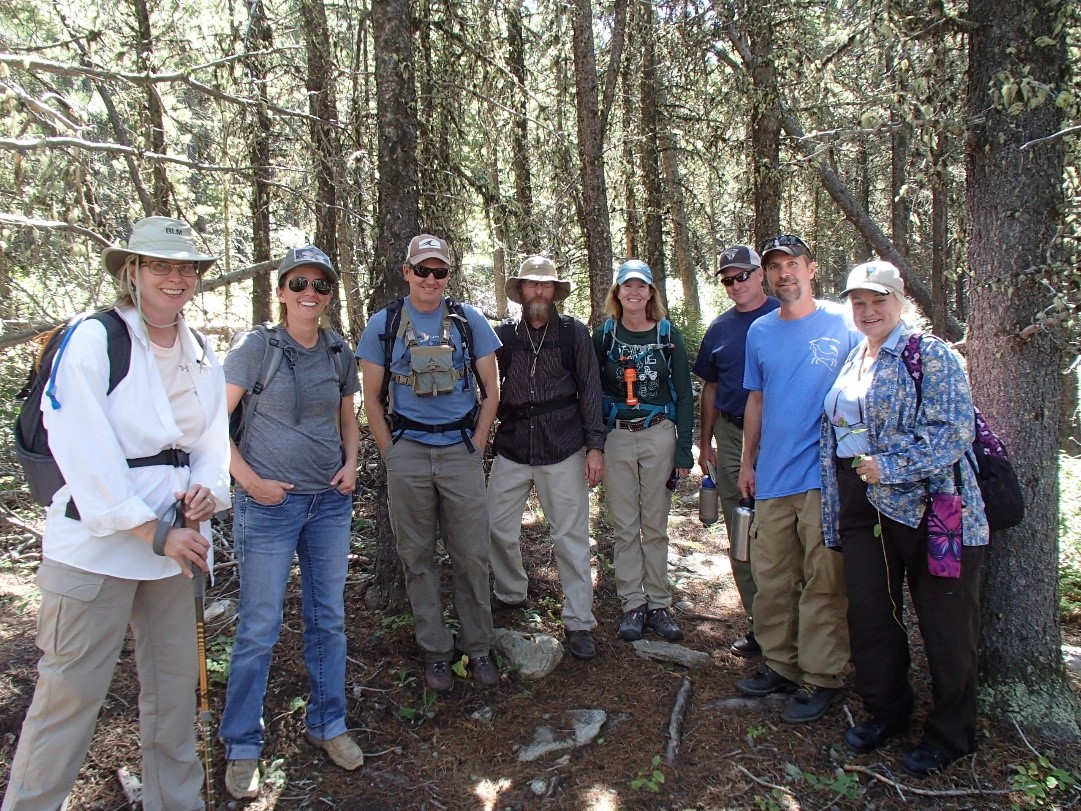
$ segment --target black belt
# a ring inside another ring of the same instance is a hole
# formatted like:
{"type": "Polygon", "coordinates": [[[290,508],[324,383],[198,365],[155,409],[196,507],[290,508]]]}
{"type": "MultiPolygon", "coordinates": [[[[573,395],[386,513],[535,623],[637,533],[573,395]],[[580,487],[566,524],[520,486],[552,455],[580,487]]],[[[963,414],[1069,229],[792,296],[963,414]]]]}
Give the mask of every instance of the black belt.
{"type": "Polygon", "coordinates": [[[635,432],[644,430],[662,422],[668,417],[663,413],[658,413],[650,418],[640,418],[632,420],[617,420],[615,424],[615,428],[635,432]]]}
{"type": "Polygon", "coordinates": [[[724,412],[720,412],[720,416],[738,428],[742,430],[744,426],[744,420],[743,416],[737,416],[724,412]]]}
{"type": "Polygon", "coordinates": [[[509,423],[528,419],[578,404],[578,394],[569,394],[545,403],[517,406],[499,406],[499,418],[502,423],[509,423]]]}
{"type": "MultiPolygon", "coordinates": [[[[180,449],[172,448],[163,450],[152,456],[135,458],[126,460],[127,466],[132,469],[136,468],[156,466],[187,467],[190,462],[190,454],[180,449]]],[[[79,512],[73,500],[69,499],[65,512],[66,517],[73,520],[82,520],[79,512]]]]}

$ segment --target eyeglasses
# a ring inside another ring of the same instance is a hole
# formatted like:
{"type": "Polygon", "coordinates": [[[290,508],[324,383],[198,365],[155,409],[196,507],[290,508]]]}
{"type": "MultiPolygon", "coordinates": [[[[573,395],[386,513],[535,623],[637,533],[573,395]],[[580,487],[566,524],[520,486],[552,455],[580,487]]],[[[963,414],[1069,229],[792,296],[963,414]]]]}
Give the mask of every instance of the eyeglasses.
{"type": "Polygon", "coordinates": [[[288,287],[292,292],[299,293],[307,289],[309,281],[317,294],[324,295],[329,295],[333,289],[333,285],[330,281],[323,279],[314,279],[310,280],[302,276],[296,276],[288,280],[288,287]]]}
{"type": "Polygon", "coordinates": [[[159,260],[148,259],[140,261],[140,265],[148,270],[152,275],[159,276],[168,276],[174,271],[178,271],[182,277],[193,278],[199,275],[200,269],[197,263],[191,262],[172,262],[159,260]]]}
{"type": "Polygon", "coordinates": [[[721,283],[726,287],[731,287],[737,282],[742,283],[748,280],[752,276],[756,269],[744,270],[732,276],[724,277],[721,278],[721,283]]]}
{"type": "Polygon", "coordinates": [[[409,265],[414,275],[420,278],[426,278],[430,275],[439,280],[446,279],[451,269],[447,267],[431,268],[418,265],[409,265]]]}
{"type": "Polygon", "coordinates": [[[786,234],[782,234],[764,241],[759,251],[760,254],[764,256],[767,252],[782,248],[799,248],[806,252],[809,256],[813,255],[811,250],[807,244],[798,236],[786,234]]]}

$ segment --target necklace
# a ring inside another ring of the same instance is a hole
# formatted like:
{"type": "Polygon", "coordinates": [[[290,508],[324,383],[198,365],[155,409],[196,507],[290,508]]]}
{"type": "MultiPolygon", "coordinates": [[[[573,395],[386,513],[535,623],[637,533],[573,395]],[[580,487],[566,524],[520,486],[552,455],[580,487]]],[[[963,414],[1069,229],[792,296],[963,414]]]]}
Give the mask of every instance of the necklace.
{"type": "Polygon", "coordinates": [[[533,356],[530,373],[530,377],[535,376],[538,356],[540,351],[543,347],[550,321],[546,322],[538,344],[533,341],[531,329],[527,322],[523,319],[522,324],[531,347],[533,356]]]}

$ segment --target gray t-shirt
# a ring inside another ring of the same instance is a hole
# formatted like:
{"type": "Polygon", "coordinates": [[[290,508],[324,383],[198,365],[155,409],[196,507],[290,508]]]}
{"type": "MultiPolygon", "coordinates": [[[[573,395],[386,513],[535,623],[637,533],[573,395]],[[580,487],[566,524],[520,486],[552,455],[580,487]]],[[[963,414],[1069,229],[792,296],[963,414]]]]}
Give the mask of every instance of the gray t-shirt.
{"type": "MultiPolygon", "coordinates": [[[[346,373],[344,390],[339,388],[338,368],[330,349],[339,339],[332,333],[325,333],[312,349],[306,349],[294,341],[283,327],[275,331],[281,338],[284,355],[277,371],[258,399],[255,413],[241,440],[241,454],[259,476],[295,484],[295,493],[314,493],[326,490],[344,461],[337,421],[342,398],[357,393],[360,389],[356,364],[349,346],[342,341],[340,354],[346,373]]],[[[250,393],[257,382],[267,342],[260,330],[253,330],[240,337],[223,362],[226,382],[240,386],[250,393]]]]}

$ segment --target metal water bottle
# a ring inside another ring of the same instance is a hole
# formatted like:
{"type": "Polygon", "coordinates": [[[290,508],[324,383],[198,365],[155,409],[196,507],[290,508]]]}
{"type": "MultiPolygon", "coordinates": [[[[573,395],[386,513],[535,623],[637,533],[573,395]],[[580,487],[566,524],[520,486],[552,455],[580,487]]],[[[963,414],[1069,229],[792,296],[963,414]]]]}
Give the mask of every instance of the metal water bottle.
{"type": "Polygon", "coordinates": [[[709,526],[718,520],[719,497],[717,489],[711,476],[707,473],[702,479],[699,491],[699,518],[704,525],[709,526]]]}
{"type": "Polygon", "coordinates": [[[745,498],[740,501],[734,517],[732,533],[730,540],[730,552],[732,559],[742,562],[749,562],[749,535],[754,516],[754,498],[745,498]]]}

